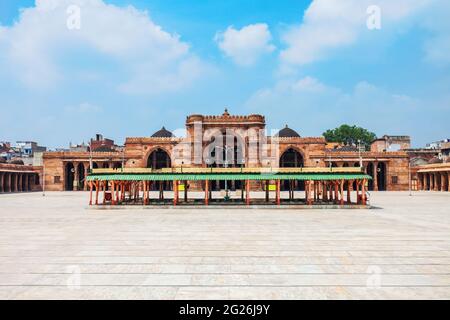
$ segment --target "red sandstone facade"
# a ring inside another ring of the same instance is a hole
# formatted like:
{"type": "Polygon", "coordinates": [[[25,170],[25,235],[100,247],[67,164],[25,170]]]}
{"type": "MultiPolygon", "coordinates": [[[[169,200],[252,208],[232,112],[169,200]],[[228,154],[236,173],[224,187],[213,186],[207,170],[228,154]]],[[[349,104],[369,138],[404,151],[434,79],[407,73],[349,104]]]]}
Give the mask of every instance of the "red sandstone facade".
{"type": "MultiPolygon", "coordinates": [[[[369,185],[369,190],[409,190],[409,156],[406,150],[409,145],[404,138],[394,152],[385,149],[386,142],[379,139],[375,141],[370,152],[344,151],[337,149],[327,149],[327,143],[323,137],[302,137],[295,131],[286,127],[270,137],[266,132],[265,117],[257,114],[241,116],[230,115],[226,110],[221,116],[190,115],[186,119],[186,138],[174,137],[168,130],[162,129],[150,137],[126,137],[124,152],[44,152],[45,190],[87,190],[87,185],[84,180],[92,163],[92,168],[130,168],[148,167],[155,169],[170,167],[299,167],[350,167],[362,165],[373,178],[369,185]]],[[[219,190],[224,188],[223,182],[216,181],[213,185],[213,190],[219,190]]],[[[251,185],[252,190],[262,190],[263,186],[256,183],[251,185]]],[[[227,187],[231,189],[242,187],[232,182],[227,187]]],[[[303,189],[304,185],[298,184],[296,188],[303,189]]],[[[193,185],[192,191],[201,187],[193,185]]],[[[169,183],[165,188],[171,188],[169,183]]]]}

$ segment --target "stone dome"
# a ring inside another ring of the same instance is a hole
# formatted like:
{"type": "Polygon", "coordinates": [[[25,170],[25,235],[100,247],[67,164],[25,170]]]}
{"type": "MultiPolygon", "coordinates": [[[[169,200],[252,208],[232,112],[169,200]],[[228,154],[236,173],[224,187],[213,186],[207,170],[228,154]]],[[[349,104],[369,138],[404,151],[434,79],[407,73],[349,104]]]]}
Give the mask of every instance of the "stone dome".
{"type": "Polygon", "coordinates": [[[172,132],[169,131],[163,126],[160,130],[156,131],[151,137],[162,138],[168,138],[173,137],[173,136],[172,132]]]}
{"type": "Polygon", "coordinates": [[[286,125],[285,128],[282,129],[274,136],[279,137],[300,137],[300,135],[294,130],[288,127],[288,125],[286,125]]]}

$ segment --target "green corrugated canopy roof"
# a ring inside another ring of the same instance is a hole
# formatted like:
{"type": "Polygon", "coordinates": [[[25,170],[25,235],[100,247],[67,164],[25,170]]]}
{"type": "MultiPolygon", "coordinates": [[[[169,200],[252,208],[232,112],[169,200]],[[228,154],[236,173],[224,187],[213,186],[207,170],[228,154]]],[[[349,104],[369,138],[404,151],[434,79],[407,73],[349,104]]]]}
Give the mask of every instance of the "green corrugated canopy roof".
{"type": "Polygon", "coordinates": [[[366,179],[372,179],[371,176],[363,173],[338,173],[334,174],[330,173],[284,173],[280,174],[260,173],[226,173],[222,174],[212,173],[211,174],[205,173],[184,173],[162,173],[156,174],[134,173],[119,173],[117,174],[92,174],[86,177],[87,181],[102,180],[131,181],[162,181],[185,180],[189,181],[204,180],[286,180],[343,180],[366,179]]]}

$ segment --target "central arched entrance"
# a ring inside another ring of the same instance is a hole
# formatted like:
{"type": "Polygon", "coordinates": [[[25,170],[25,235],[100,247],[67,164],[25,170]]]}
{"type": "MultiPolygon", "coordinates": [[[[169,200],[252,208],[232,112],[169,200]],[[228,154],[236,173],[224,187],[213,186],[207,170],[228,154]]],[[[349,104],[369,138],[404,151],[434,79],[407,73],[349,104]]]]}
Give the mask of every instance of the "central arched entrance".
{"type": "MultiPolygon", "coordinates": [[[[228,134],[228,135],[220,133],[212,138],[208,146],[207,155],[205,161],[208,167],[221,168],[225,167],[230,168],[245,167],[245,154],[244,156],[245,143],[244,139],[238,135],[228,134]]],[[[243,185],[241,180],[219,180],[211,182],[211,190],[225,190],[223,189],[233,190],[242,189],[243,185]]]]}
{"type": "MultiPolygon", "coordinates": [[[[281,168],[296,167],[304,167],[304,162],[303,157],[300,152],[292,148],[289,148],[281,155],[279,165],[281,168]]],[[[304,181],[293,181],[293,190],[304,190],[304,181]]],[[[290,190],[290,180],[281,180],[281,191],[290,190]]]]}
{"type": "MultiPolygon", "coordinates": [[[[151,168],[152,170],[156,170],[164,168],[171,168],[171,159],[169,155],[166,151],[161,148],[157,148],[150,153],[147,159],[147,168],[151,168]]],[[[169,181],[163,181],[161,182],[155,182],[152,187],[152,190],[160,190],[161,185],[163,190],[172,190],[172,183],[169,181]]]]}
{"type": "Polygon", "coordinates": [[[378,190],[381,191],[385,191],[386,189],[386,164],[383,162],[379,162],[377,168],[377,174],[378,190]]]}
{"type": "Polygon", "coordinates": [[[70,162],[66,164],[65,171],[65,190],[68,191],[73,191],[73,188],[75,176],[75,169],[73,163],[70,162]]]}

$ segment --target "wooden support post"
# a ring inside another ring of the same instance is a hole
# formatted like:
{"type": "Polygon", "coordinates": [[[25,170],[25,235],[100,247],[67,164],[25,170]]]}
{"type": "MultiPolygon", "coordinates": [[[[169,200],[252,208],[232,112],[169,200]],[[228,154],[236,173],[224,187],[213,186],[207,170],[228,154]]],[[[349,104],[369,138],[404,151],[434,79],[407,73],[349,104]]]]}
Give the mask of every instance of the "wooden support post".
{"type": "Polygon", "coordinates": [[[328,197],[331,202],[333,201],[333,197],[332,186],[332,181],[329,181],[328,187],[329,197],[328,197]]]}
{"type": "Polygon", "coordinates": [[[188,181],[186,179],[184,182],[184,202],[186,202],[187,204],[188,200],[188,184],[187,186],[188,181]]]}
{"type": "Polygon", "coordinates": [[[366,191],[365,189],[366,179],[363,179],[362,182],[361,191],[362,189],[362,194],[361,196],[362,200],[362,204],[365,205],[366,205],[366,191]]]}
{"type": "Polygon", "coordinates": [[[326,181],[324,182],[323,183],[323,199],[324,201],[328,201],[328,182],[326,181]]]}
{"type": "Polygon", "coordinates": [[[265,201],[268,202],[269,202],[269,180],[266,180],[266,181],[265,185],[266,183],[265,197],[265,201]]]}
{"type": "Polygon", "coordinates": [[[116,198],[116,203],[119,204],[120,202],[120,195],[119,193],[120,189],[121,185],[120,187],[120,182],[117,182],[116,193],[115,192],[116,198]]]}
{"type": "Polygon", "coordinates": [[[96,190],[95,201],[95,205],[98,205],[98,201],[99,187],[99,182],[97,179],[96,184],[96,190]]]}
{"type": "Polygon", "coordinates": [[[361,204],[361,198],[359,193],[360,181],[361,180],[356,180],[356,197],[357,201],[356,202],[357,204],[361,204]]]}
{"type": "Polygon", "coordinates": [[[209,180],[205,180],[205,205],[209,205],[209,180]]]}
{"type": "Polygon", "coordinates": [[[103,192],[103,196],[102,203],[105,204],[106,202],[106,187],[107,181],[102,181],[101,184],[98,185],[98,187],[102,188],[103,192]]]}
{"type": "Polygon", "coordinates": [[[93,187],[93,182],[91,181],[89,182],[90,192],[90,197],[89,204],[91,207],[92,203],[92,199],[93,187]]]}
{"type": "Polygon", "coordinates": [[[316,181],[311,182],[313,183],[313,187],[314,201],[315,203],[317,200],[317,196],[318,194],[317,189],[317,185],[316,181]]]}
{"type": "Polygon", "coordinates": [[[112,205],[113,205],[117,204],[115,202],[114,194],[115,188],[115,184],[114,180],[111,180],[111,201],[112,205]]]}
{"type": "Polygon", "coordinates": [[[249,205],[250,203],[250,180],[246,180],[246,186],[245,184],[246,190],[246,205],[249,205]]]}
{"type": "Polygon", "coordinates": [[[334,181],[334,195],[335,203],[339,203],[339,193],[338,189],[339,189],[338,185],[338,181],[334,181]]]}
{"type": "Polygon", "coordinates": [[[147,205],[147,181],[143,181],[143,204],[146,205],[147,205]]]}
{"type": "Polygon", "coordinates": [[[280,189],[280,180],[276,180],[276,204],[279,205],[281,204],[280,189]]]}
{"type": "Polygon", "coordinates": [[[351,204],[351,189],[350,187],[353,182],[351,180],[347,180],[347,203],[350,204],[351,204]]]}
{"type": "Polygon", "coordinates": [[[307,205],[312,205],[312,201],[311,197],[312,191],[312,181],[310,180],[307,181],[307,186],[306,201],[307,205]]]}
{"type": "Polygon", "coordinates": [[[308,181],[310,180],[306,181],[305,194],[305,201],[307,205],[310,205],[310,196],[311,190],[310,185],[310,181],[308,181]]]}
{"type": "Polygon", "coordinates": [[[344,205],[344,180],[341,180],[340,183],[340,205],[344,205]]]}
{"type": "Polygon", "coordinates": [[[173,202],[174,206],[176,206],[178,201],[178,180],[176,180],[173,182],[174,190],[174,197],[173,202]]]}

